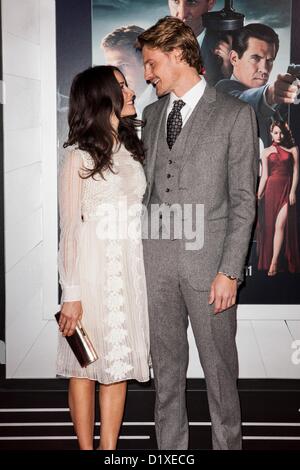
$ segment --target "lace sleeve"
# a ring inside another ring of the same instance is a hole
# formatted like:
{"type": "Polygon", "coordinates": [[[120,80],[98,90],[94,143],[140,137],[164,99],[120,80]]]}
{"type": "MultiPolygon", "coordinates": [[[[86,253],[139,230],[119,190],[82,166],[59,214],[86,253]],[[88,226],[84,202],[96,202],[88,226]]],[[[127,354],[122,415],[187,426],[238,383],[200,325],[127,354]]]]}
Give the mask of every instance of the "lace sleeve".
{"type": "Polygon", "coordinates": [[[79,249],[78,245],[80,232],[82,223],[81,214],[81,202],[82,180],[79,175],[82,162],[80,151],[72,149],[67,154],[61,168],[59,178],[59,195],[60,229],[60,237],[58,259],[58,264],[60,279],[60,283],[62,287],[62,297],[61,302],[76,301],[81,299],[81,293],[78,268],[78,253],[79,249]]]}

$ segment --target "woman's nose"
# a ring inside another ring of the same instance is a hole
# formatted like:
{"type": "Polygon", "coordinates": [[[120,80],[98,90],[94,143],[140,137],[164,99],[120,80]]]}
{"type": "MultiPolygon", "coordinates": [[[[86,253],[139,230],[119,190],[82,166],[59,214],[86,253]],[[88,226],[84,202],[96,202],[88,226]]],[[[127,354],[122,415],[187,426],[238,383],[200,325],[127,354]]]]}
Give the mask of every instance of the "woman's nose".
{"type": "Polygon", "coordinates": [[[128,87],[127,92],[130,98],[132,98],[135,94],[135,93],[130,87],[129,89],[128,87]]]}

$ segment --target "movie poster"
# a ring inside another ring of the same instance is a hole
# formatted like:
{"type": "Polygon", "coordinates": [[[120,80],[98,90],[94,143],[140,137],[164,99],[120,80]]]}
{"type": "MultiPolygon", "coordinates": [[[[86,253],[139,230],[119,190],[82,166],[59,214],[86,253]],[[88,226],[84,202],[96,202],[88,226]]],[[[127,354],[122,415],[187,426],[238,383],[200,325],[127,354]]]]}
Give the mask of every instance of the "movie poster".
{"type": "MultiPolygon", "coordinates": [[[[263,2],[254,2],[250,0],[237,0],[229,3],[235,11],[244,15],[244,25],[259,23],[269,28],[260,28],[267,38],[249,42],[245,51],[229,58],[234,32],[212,31],[203,24],[202,17],[204,13],[219,11],[225,6],[222,0],[154,0],[150,2],[143,0],[93,0],[92,52],[94,65],[109,64],[119,67],[127,79],[129,86],[136,92],[136,108],[140,118],[144,107],[157,99],[154,88],[144,80],[142,57],[135,45],[138,34],[166,15],[176,16],[187,22],[195,32],[200,46],[205,68],[205,76],[209,84],[224,92],[248,102],[255,110],[259,126],[260,148],[258,156],[259,168],[259,178],[257,190],[258,214],[245,270],[246,281],[240,291],[239,304],[278,304],[295,305],[300,304],[300,252],[299,248],[300,220],[298,169],[299,165],[297,147],[300,142],[300,135],[292,135],[290,130],[289,107],[277,101],[278,75],[285,75],[290,64],[291,1],[267,0],[263,2]],[[264,64],[260,59],[261,47],[268,47],[268,59],[264,64]]],[[[295,80],[300,69],[294,68],[295,80]]]]}

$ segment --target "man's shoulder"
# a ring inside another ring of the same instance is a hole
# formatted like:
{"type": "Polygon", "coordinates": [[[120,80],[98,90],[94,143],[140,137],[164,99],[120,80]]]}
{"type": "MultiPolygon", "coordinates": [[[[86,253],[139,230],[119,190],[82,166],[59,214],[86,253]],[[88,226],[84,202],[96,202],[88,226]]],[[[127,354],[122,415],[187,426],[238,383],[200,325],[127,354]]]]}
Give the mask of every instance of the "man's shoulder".
{"type": "Polygon", "coordinates": [[[246,86],[240,82],[236,80],[227,80],[229,79],[220,81],[216,86],[216,89],[221,92],[236,98],[251,105],[256,112],[268,117],[273,117],[274,111],[266,102],[264,98],[265,94],[265,91],[268,86],[268,84],[258,87],[250,88],[246,86]]]}
{"type": "Polygon", "coordinates": [[[145,116],[149,117],[149,116],[154,114],[163,108],[169,98],[169,95],[166,95],[160,98],[156,101],[146,106],[143,111],[143,116],[145,119],[145,116]]]}
{"type": "Polygon", "coordinates": [[[216,88],[216,101],[218,105],[218,106],[222,106],[232,110],[234,111],[238,111],[243,108],[249,106],[247,103],[241,100],[237,97],[233,96],[227,92],[216,88]]]}
{"type": "Polygon", "coordinates": [[[240,91],[245,91],[247,88],[244,84],[239,81],[231,79],[221,79],[215,86],[216,90],[227,93],[235,90],[240,91]]]}

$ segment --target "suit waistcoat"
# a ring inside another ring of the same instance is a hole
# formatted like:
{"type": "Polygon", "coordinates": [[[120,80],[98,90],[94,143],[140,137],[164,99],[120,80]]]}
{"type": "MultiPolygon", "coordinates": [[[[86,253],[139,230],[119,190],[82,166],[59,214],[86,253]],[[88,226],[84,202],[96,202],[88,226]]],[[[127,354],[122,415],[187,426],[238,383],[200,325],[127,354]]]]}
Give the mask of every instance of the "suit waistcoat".
{"type": "Polygon", "coordinates": [[[182,158],[184,154],[185,146],[186,141],[192,128],[194,118],[195,118],[197,105],[193,112],[179,134],[171,150],[169,149],[166,138],[166,110],[161,123],[158,140],[156,161],[154,175],[154,182],[150,200],[150,204],[168,204],[166,205],[178,204],[180,200],[178,192],[178,181],[182,158]]]}

